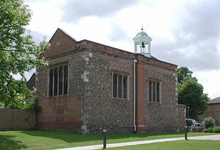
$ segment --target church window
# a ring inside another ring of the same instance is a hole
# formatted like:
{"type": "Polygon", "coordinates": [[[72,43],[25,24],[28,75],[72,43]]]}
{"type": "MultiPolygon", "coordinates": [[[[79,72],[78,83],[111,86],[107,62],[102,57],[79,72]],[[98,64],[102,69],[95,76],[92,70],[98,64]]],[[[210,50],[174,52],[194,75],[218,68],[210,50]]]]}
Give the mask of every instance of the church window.
{"type": "Polygon", "coordinates": [[[149,101],[152,102],[158,102],[159,104],[160,100],[160,82],[159,81],[151,80],[149,82],[148,88],[149,87],[148,91],[149,97],[149,101]]]}
{"type": "Polygon", "coordinates": [[[61,66],[56,66],[52,68],[50,68],[49,75],[49,96],[65,95],[68,94],[68,65],[59,65],[61,66]]]}
{"type": "Polygon", "coordinates": [[[128,83],[127,85],[128,80],[127,79],[127,75],[115,73],[113,73],[113,96],[114,98],[127,99],[127,89],[128,87],[127,88],[128,83]]]}

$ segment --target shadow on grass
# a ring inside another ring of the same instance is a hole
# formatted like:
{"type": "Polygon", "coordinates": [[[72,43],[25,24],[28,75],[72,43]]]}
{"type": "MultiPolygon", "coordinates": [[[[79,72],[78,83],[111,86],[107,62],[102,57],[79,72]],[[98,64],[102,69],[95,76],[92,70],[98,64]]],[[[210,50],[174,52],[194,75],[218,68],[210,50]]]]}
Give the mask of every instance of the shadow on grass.
{"type": "Polygon", "coordinates": [[[0,135],[0,149],[4,150],[9,149],[13,150],[16,149],[24,149],[28,148],[27,146],[22,143],[22,142],[17,140],[16,142],[15,138],[16,138],[15,136],[7,135],[0,135]]]}
{"type": "Polygon", "coordinates": [[[21,133],[28,134],[26,135],[37,137],[42,137],[46,138],[55,139],[61,140],[69,143],[82,142],[95,141],[100,140],[102,139],[102,135],[85,135],[78,133],[70,131],[54,131],[48,130],[50,131],[46,130],[34,130],[32,131],[21,131],[21,133]]]}

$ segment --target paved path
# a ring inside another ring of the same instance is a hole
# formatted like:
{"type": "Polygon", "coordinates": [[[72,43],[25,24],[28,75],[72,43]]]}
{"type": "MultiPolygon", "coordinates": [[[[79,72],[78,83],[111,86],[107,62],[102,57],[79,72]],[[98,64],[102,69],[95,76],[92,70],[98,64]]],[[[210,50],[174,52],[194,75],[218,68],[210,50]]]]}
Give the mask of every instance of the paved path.
{"type": "MultiPolygon", "coordinates": [[[[144,144],[156,143],[163,142],[177,141],[181,140],[185,140],[185,138],[183,137],[179,138],[171,138],[163,139],[149,140],[141,141],[129,142],[121,143],[107,144],[107,146],[105,147],[110,148],[117,147],[130,146],[144,144]]],[[[102,149],[103,147],[102,143],[101,145],[95,145],[79,147],[67,148],[61,149],[57,149],[60,150],[91,150],[102,149]]],[[[188,140],[220,140],[220,134],[218,135],[202,136],[188,137],[188,140]]]]}

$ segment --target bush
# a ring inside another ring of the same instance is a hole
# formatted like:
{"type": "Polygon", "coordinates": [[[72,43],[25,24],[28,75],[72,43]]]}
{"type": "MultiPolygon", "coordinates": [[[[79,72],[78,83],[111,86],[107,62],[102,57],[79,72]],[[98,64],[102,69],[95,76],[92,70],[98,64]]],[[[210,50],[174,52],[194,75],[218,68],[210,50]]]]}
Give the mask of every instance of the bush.
{"type": "Polygon", "coordinates": [[[209,127],[211,128],[208,128],[208,132],[213,133],[213,127],[209,127]]]}
{"type": "Polygon", "coordinates": [[[213,132],[216,133],[220,133],[220,126],[217,126],[213,128],[213,132]]]}
{"type": "Polygon", "coordinates": [[[210,129],[208,128],[213,127],[215,126],[215,120],[211,117],[207,117],[209,118],[205,118],[204,121],[204,125],[206,129],[210,129]]]}

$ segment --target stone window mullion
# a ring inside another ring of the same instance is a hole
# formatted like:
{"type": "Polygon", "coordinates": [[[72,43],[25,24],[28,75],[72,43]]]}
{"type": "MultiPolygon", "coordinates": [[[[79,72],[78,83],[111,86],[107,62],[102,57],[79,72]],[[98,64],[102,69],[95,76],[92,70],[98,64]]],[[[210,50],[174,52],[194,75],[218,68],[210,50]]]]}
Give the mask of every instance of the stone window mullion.
{"type": "Polygon", "coordinates": [[[160,102],[160,91],[161,93],[160,88],[161,90],[160,86],[160,82],[158,81],[150,80],[149,83],[149,101],[154,102],[160,102]]]}

